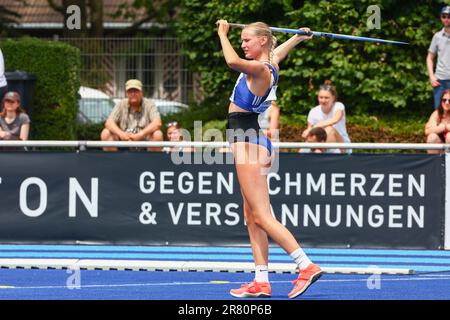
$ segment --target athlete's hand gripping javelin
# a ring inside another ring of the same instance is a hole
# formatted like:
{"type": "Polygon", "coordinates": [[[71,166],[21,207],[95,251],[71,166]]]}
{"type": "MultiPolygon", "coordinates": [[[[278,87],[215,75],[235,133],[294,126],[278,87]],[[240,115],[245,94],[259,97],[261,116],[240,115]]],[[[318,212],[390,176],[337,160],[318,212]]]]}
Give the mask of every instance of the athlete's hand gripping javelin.
{"type": "Polygon", "coordinates": [[[216,23],[216,24],[218,27],[218,34],[221,35],[225,35],[225,37],[228,33],[230,28],[230,26],[227,21],[228,20],[219,19],[216,23]]]}
{"type": "Polygon", "coordinates": [[[310,35],[301,35],[297,34],[293,36],[289,39],[274,49],[274,62],[278,64],[279,63],[286,58],[286,57],[291,50],[301,42],[311,39],[314,36],[310,33],[310,29],[306,27],[299,28],[299,30],[301,30],[309,34],[310,35]]]}

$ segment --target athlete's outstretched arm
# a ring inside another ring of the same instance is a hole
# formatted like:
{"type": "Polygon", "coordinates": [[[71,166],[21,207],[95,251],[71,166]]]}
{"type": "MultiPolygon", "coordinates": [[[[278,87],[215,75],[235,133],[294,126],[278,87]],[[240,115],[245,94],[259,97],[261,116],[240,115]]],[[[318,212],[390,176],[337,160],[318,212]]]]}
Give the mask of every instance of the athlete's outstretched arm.
{"type": "MultiPolygon", "coordinates": [[[[312,38],[312,34],[311,36],[299,35],[294,35],[288,40],[283,43],[274,49],[274,53],[273,60],[276,64],[279,64],[288,54],[293,48],[299,44],[299,43],[312,38]]],[[[308,28],[303,28],[299,29],[304,31],[308,32],[311,30],[308,28]]]]}

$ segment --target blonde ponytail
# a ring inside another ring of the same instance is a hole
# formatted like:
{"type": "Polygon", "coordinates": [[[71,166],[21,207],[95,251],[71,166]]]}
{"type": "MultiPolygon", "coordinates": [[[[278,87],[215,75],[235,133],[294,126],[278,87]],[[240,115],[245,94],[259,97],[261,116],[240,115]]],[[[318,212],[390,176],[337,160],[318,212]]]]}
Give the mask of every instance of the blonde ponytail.
{"type": "Polygon", "coordinates": [[[272,43],[270,52],[269,57],[269,62],[271,65],[273,61],[274,51],[276,47],[277,43],[277,39],[276,37],[272,35],[272,43]]]}

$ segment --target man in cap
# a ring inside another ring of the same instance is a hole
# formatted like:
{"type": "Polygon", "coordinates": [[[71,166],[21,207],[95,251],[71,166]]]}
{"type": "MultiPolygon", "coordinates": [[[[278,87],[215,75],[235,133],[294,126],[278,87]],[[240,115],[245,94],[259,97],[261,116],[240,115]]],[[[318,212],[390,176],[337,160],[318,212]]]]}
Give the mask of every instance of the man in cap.
{"type": "MultiPolygon", "coordinates": [[[[125,87],[127,97],[118,102],[112,111],[105,123],[105,127],[101,134],[101,141],[141,141],[145,140],[150,141],[163,141],[163,134],[160,128],[162,123],[158,109],[152,100],[143,97],[143,87],[141,81],[134,79],[126,81],[125,87]]],[[[117,151],[115,147],[104,148],[105,151],[117,151]]],[[[162,148],[149,148],[147,150],[160,151],[162,148]]]]}
{"type": "Polygon", "coordinates": [[[443,91],[450,88],[450,6],[444,6],[441,11],[441,21],[443,25],[443,29],[433,35],[432,41],[428,50],[428,54],[426,60],[430,82],[433,87],[434,97],[434,108],[437,109],[440,104],[440,99],[443,91]],[[434,60],[437,55],[437,61],[436,70],[434,70],[434,60]]]}

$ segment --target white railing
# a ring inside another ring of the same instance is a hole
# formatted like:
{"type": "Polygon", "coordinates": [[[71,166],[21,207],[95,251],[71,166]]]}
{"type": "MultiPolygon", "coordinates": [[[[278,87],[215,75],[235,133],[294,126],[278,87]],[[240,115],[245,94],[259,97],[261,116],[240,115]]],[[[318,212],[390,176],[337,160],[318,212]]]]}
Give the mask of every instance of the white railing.
{"type": "MultiPolygon", "coordinates": [[[[15,140],[11,141],[0,141],[0,147],[27,147],[31,148],[50,147],[69,147],[83,150],[89,148],[117,147],[122,148],[138,148],[161,147],[188,147],[201,148],[205,147],[212,148],[221,148],[230,146],[228,142],[216,142],[194,141],[177,142],[165,141],[160,142],[144,141],[87,141],[79,140],[67,141],[45,140],[36,140],[22,141],[15,140]]],[[[285,149],[315,148],[336,149],[382,149],[391,150],[395,149],[402,150],[438,150],[450,152],[450,144],[405,143],[316,143],[294,142],[272,142],[274,148],[285,149]]]]}

